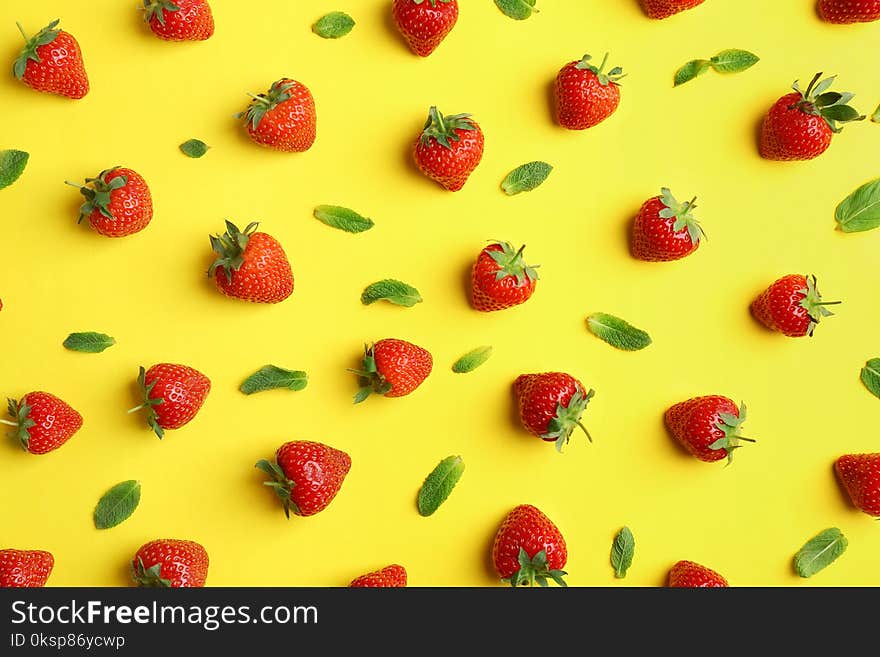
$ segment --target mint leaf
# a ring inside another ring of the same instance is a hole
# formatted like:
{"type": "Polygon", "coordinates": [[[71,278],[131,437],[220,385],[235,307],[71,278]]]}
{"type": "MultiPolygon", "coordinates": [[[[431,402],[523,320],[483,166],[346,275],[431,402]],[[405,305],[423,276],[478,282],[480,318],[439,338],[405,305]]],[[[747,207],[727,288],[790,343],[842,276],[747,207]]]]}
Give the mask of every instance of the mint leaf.
{"type": "Polygon", "coordinates": [[[314,212],[314,216],[325,224],[332,227],[352,233],[359,233],[368,230],[374,226],[374,222],[370,219],[362,216],[356,212],[344,207],[328,205],[322,205],[315,208],[314,212]]]}
{"type": "Polygon", "coordinates": [[[347,13],[336,11],[327,14],[320,18],[312,27],[312,31],[319,36],[326,39],[335,39],[346,35],[355,27],[355,22],[347,13]]]}
{"type": "Polygon", "coordinates": [[[710,59],[713,70],[720,73],[736,73],[744,71],[753,66],[761,59],[749,51],[737,49],[728,49],[720,52],[710,59]]]}
{"type": "Polygon", "coordinates": [[[179,147],[182,152],[189,157],[194,158],[200,158],[206,154],[210,147],[202,141],[197,139],[190,139],[180,145],[179,147]]]}
{"type": "Polygon", "coordinates": [[[492,353],[492,346],[484,346],[475,349],[464,355],[455,362],[452,367],[453,372],[458,373],[467,373],[472,371],[487,361],[492,353]]]}
{"type": "Polygon", "coordinates": [[[848,545],[848,541],[838,528],[829,528],[809,540],[794,557],[794,568],[801,577],[808,578],[822,570],[832,563],[844,553],[848,545]]]}
{"type": "Polygon", "coordinates": [[[269,390],[282,388],[294,391],[304,390],[308,383],[308,376],[306,372],[286,369],[271,365],[266,365],[249,376],[240,386],[240,391],[247,395],[269,390]]]}
{"type": "Polygon", "coordinates": [[[79,352],[88,353],[99,353],[116,344],[115,338],[105,334],[93,332],[77,332],[71,334],[64,340],[63,345],[66,349],[79,352]]]}
{"type": "Polygon", "coordinates": [[[707,60],[693,60],[688,62],[676,71],[674,78],[674,86],[679,86],[686,83],[707,72],[711,68],[711,63],[707,60]]]}
{"type": "Polygon", "coordinates": [[[495,3],[502,12],[509,17],[518,20],[524,20],[539,11],[535,8],[536,0],[495,0],[495,3]]]}
{"type": "Polygon", "coordinates": [[[611,558],[611,563],[615,571],[615,578],[624,578],[633,561],[635,545],[633,534],[629,528],[624,526],[616,536],[612,545],[611,558]]]}
{"type": "Polygon", "coordinates": [[[645,332],[631,325],[626,321],[612,315],[604,313],[594,313],[587,318],[588,328],[592,333],[615,348],[627,351],[637,351],[645,348],[652,343],[650,336],[645,332]]]}
{"type": "Polygon", "coordinates": [[[861,371],[861,380],[865,387],[875,396],[880,398],[880,358],[874,358],[867,361],[866,365],[861,371]]]}
{"type": "Polygon", "coordinates": [[[840,203],[837,207],[835,213],[835,218],[841,231],[848,233],[867,231],[880,226],[880,179],[876,179],[861,186],[840,203]]]}
{"type": "Polygon", "coordinates": [[[384,279],[369,285],[363,292],[361,296],[361,302],[365,305],[370,305],[380,300],[384,300],[396,305],[411,307],[423,301],[417,289],[403,282],[393,279],[384,279]]]}
{"type": "Polygon", "coordinates": [[[108,529],[118,525],[131,516],[138,506],[141,494],[141,483],[132,479],[115,485],[105,493],[99,501],[94,511],[93,518],[96,529],[108,529]]]}
{"type": "Polygon", "coordinates": [[[4,150],[0,152],[0,189],[7,187],[14,183],[21,175],[25,168],[29,158],[29,154],[23,151],[15,150],[4,150]]]}
{"type": "Polygon", "coordinates": [[[448,497],[458,482],[464,470],[464,464],[460,456],[450,456],[440,462],[425,480],[419,492],[418,499],[418,508],[420,515],[426,517],[432,515],[448,497]]]}
{"type": "Polygon", "coordinates": [[[501,184],[502,188],[507,195],[514,195],[523,192],[534,190],[546,180],[553,168],[550,164],[542,161],[534,161],[519,166],[508,174],[501,184]]]}

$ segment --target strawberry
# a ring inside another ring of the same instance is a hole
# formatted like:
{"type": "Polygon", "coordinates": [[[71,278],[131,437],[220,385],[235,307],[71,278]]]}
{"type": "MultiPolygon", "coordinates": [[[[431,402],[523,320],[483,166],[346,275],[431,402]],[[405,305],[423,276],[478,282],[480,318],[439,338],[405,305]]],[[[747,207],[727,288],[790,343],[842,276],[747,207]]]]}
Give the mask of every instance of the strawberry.
{"type": "Polygon", "coordinates": [[[398,29],[404,37],[412,51],[420,56],[425,57],[431,54],[455,26],[458,16],[458,5],[457,0],[394,0],[392,10],[393,19],[398,29]]]}
{"type": "Polygon", "coordinates": [[[8,435],[18,441],[22,449],[33,454],[44,454],[59,448],[73,436],[82,426],[83,421],[82,416],[65,402],[51,394],[44,392],[30,392],[20,400],[8,399],[8,412],[14,421],[0,419],[0,423],[16,428],[8,435]]]}
{"type": "Polygon", "coordinates": [[[515,251],[509,242],[494,242],[482,250],[473,266],[471,293],[473,307],[479,311],[492,311],[506,309],[523,303],[531,297],[534,291],[538,277],[535,266],[527,265],[523,258],[524,245],[515,251]]]}
{"type": "Polygon", "coordinates": [[[533,586],[536,582],[542,587],[548,585],[547,578],[551,579],[561,586],[566,586],[563,576],[567,574],[563,569],[567,561],[567,549],[565,541],[560,531],[548,517],[535,507],[530,505],[519,505],[510,512],[502,523],[495,537],[493,548],[493,560],[495,568],[500,578],[514,587],[522,585],[533,586]]]}
{"type": "Polygon", "coordinates": [[[212,264],[208,272],[209,276],[213,275],[217,288],[227,296],[257,303],[278,303],[289,297],[294,290],[294,279],[290,264],[282,247],[276,239],[266,233],[255,232],[259,224],[253,221],[242,231],[230,221],[226,221],[226,233],[210,237],[211,245],[218,257],[212,264]]]}
{"type": "Polygon", "coordinates": [[[829,147],[833,135],[842,131],[841,124],[865,119],[857,110],[848,105],[854,94],[828,91],[836,76],[829,77],[820,82],[821,72],[815,75],[805,91],[801,90],[797,81],[792,85],[795,92],[784,96],[777,101],[764,118],[760,140],[760,154],[764,159],[785,161],[798,160],[809,160],[819,156],[829,147]]]}
{"type": "Polygon", "coordinates": [[[387,397],[401,397],[409,394],[419,387],[431,372],[433,363],[432,356],[427,350],[406,341],[392,338],[365,345],[365,352],[361,370],[349,370],[359,376],[360,388],[354,399],[355,403],[363,402],[372,392],[387,397]]]}
{"type": "Polygon", "coordinates": [[[144,0],[144,18],[155,35],[164,40],[175,41],[199,41],[209,39],[214,33],[214,22],[210,6],[206,0],[144,0]]]}
{"type": "Polygon", "coordinates": [[[756,319],[770,329],[792,337],[812,336],[815,328],[821,318],[834,315],[826,306],[842,303],[837,301],[831,302],[823,301],[814,275],[809,277],[792,274],[778,279],[756,298],[751,305],[751,312],[756,319]]]}
{"type": "Polygon", "coordinates": [[[725,588],[729,586],[725,578],[716,572],[706,567],[691,561],[679,561],[670,570],[668,578],[668,586],[675,588],[725,588]]]}
{"type": "Polygon", "coordinates": [[[871,22],[880,20],[880,0],[818,0],[818,14],[825,22],[840,24],[847,24],[859,22],[871,22]]]}
{"type": "Polygon", "coordinates": [[[841,456],[835,463],[835,469],[854,506],[865,513],[880,518],[880,452],[871,454],[853,454],[841,456]]]}
{"type": "Polygon", "coordinates": [[[145,371],[142,366],[139,371],[138,384],[144,399],[143,403],[128,412],[132,413],[144,409],[148,410],[147,423],[161,440],[164,436],[164,430],[178,429],[192,420],[202,406],[211,388],[210,379],[200,372],[188,366],[168,363],[160,363],[145,371]]]}
{"type": "Polygon", "coordinates": [[[145,544],[139,548],[131,564],[132,578],[139,587],[181,588],[205,587],[209,564],[209,557],[204,547],[198,543],[189,540],[169,539],[158,539],[145,544]]]}
{"type": "Polygon", "coordinates": [[[86,200],[81,207],[78,223],[87,217],[90,224],[95,231],[102,235],[110,237],[123,237],[139,232],[149,224],[153,216],[152,197],[146,182],[139,174],[129,168],[116,167],[102,171],[96,178],[85,178],[85,186],[68,181],[67,184],[78,188],[86,200]]]}
{"type": "Polygon", "coordinates": [[[54,558],[52,554],[46,551],[36,550],[25,550],[5,549],[0,551],[0,588],[38,588],[44,586],[54,567],[54,558]]]}
{"type": "Polygon", "coordinates": [[[661,188],[661,195],[647,200],[640,209],[634,221],[631,246],[633,256],[640,260],[653,262],[678,260],[696,251],[704,234],[692,211],[696,206],[696,198],[684,203],[679,203],[667,188],[661,188]]]}
{"type": "Polygon", "coordinates": [[[81,99],[89,92],[89,83],[79,44],[71,34],[57,28],[60,20],[55,20],[32,37],[28,37],[22,26],[17,23],[26,43],[14,64],[13,70],[15,77],[38,91],[58,94],[74,99],[81,99]]]}
{"type": "Polygon", "coordinates": [[[434,107],[430,107],[427,121],[421,134],[414,144],[413,151],[416,164],[425,175],[436,181],[449,191],[457,191],[462,188],[470,175],[480,163],[483,154],[484,140],[483,134],[478,124],[470,118],[471,114],[461,114],[445,116],[434,107]]]}
{"type": "Polygon", "coordinates": [[[604,73],[608,58],[607,52],[598,68],[589,61],[593,58],[586,53],[581,60],[568,63],[558,73],[555,84],[556,113],[559,124],[571,130],[583,130],[596,125],[611,116],[618,107],[620,100],[619,80],[625,76],[621,67],[615,67],[604,73]]]}
{"type": "Polygon", "coordinates": [[[306,152],[314,143],[316,136],[316,111],[314,98],[306,86],[292,79],[282,78],[274,83],[266,93],[257,95],[248,94],[252,99],[251,103],[245,111],[236,115],[237,118],[245,118],[248,132],[253,141],[269,148],[285,152],[306,152]]]}
{"type": "Polygon", "coordinates": [[[744,403],[738,408],[732,400],[722,396],[715,395],[693,398],[674,405],[665,412],[666,426],[678,442],[700,461],[712,462],[727,458],[728,464],[732,462],[734,450],[741,447],[741,441],[756,442],[739,434],[739,430],[746,417],[746,409],[744,403]]]}
{"type": "Polygon", "coordinates": [[[592,443],[590,434],[581,422],[581,417],[595,393],[593,389],[586,391],[580,381],[565,373],[552,372],[540,374],[527,374],[519,376],[513,384],[514,393],[518,401],[519,412],[522,423],[529,432],[549,442],[555,442],[557,450],[561,452],[563,446],[567,444],[575,427],[580,427],[592,443]]]}
{"type": "Polygon", "coordinates": [[[407,573],[404,567],[394,564],[361,576],[352,581],[349,585],[350,588],[384,588],[389,587],[394,588],[407,587],[407,573]]]}
{"type": "Polygon", "coordinates": [[[275,460],[271,463],[264,459],[257,462],[256,466],[272,478],[263,484],[273,488],[281,502],[288,519],[291,511],[297,516],[311,516],[325,509],[337,495],[351,466],[351,458],[347,453],[317,442],[305,441],[292,441],[284,444],[276,451],[275,460]]]}
{"type": "Polygon", "coordinates": [[[685,10],[693,8],[703,3],[705,0],[642,0],[642,6],[647,16],[653,19],[663,19],[685,10]]]}

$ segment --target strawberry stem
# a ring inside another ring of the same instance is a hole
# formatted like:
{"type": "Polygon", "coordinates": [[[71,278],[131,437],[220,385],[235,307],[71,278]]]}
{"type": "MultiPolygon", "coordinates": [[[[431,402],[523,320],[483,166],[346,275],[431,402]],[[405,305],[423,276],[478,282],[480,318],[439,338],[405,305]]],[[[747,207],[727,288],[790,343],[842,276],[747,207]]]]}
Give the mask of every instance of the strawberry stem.
{"type": "Polygon", "coordinates": [[[126,411],[128,413],[126,414],[131,414],[141,410],[144,408],[145,404],[141,404],[137,406],[130,409],[126,411]]]}
{"type": "Polygon", "coordinates": [[[593,441],[591,435],[585,426],[579,421],[578,420],[577,425],[587,436],[589,442],[592,443],[593,441]]]}
{"type": "Polygon", "coordinates": [[[27,43],[30,40],[28,36],[20,22],[16,21],[16,24],[24,39],[27,43]]]}
{"type": "Polygon", "coordinates": [[[9,426],[18,427],[19,425],[18,423],[3,419],[0,419],[0,424],[8,425],[9,426]]]}

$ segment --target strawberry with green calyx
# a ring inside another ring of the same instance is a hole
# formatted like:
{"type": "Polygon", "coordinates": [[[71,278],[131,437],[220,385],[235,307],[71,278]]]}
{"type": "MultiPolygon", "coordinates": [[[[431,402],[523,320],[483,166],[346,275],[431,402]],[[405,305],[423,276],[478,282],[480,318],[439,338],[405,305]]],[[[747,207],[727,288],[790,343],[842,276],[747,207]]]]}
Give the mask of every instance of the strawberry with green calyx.
{"type": "Polygon", "coordinates": [[[0,423],[13,427],[8,435],[17,441],[22,449],[32,454],[42,455],[60,447],[65,443],[82,427],[83,419],[78,412],[61,399],[49,393],[37,391],[24,395],[20,400],[8,399],[8,412],[12,420],[0,419],[0,423]]]}
{"type": "Polygon", "coordinates": [[[709,395],[690,399],[670,407],[665,414],[665,424],[676,440],[700,461],[713,462],[726,458],[729,466],[733,459],[733,452],[743,446],[744,442],[755,443],[753,439],[742,436],[739,431],[746,418],[746,408],[743,403],[738,407],[731,399],[718,395],[709,395]]]}
{"type": "Polygon", "coordinates": [[[248,93],[252,100],[250,106],[243,112],[237,114],[236,118],[244,118],[251,139],[262,146],[285,152],[302,152],[308,150],[315,141],[317,120],[315,102],[310,90],[300,82],[287,78],[283,78],[273,83],[268,92],[257,95],[248,93]]]}
{"type": "Polygon", "coordinates": [[[538,277],[535,266],[527,265],[523,257],[524,245],[517,250],[508,242],[493,242],[482,250],[472,268],[471,287],[471,298],[473,307],[477,310],[485,312],[506,309],[523,303],[531,297],[534,291],[538,277]]]}
{"type": "Polygon", "coordinates": [[[493,543],[492,553],[494,566],[499,577],[513,587],[538,585],[546,587],[550,578],[561,586],[567,586],[562,577],[567,574],[563,569],[567,561],[567,546],[561,532],[551,520],[537,508],[531,505],[519,505],[510,512],[500,526],[493,543]]]}
{"type": "Polygon", "coordinates": [[[840,301],[824,301],[818,289],[816,277],[791,274],[774,281],[749,307],[754,317],[768,328],[790,337],[813,336],[814,330],[822,318],[834,315],[826,306],[840,304],[840,301]]]}
{"type": "Polygon", "coordinates": [[[197,542],[178,539],[157,539],[141,546],[130,564],[132,578],[137,586],[153,588],[200,588],[205,586],[209,565],[209,557],[204,547],[197,542]]]}
{"type": "Polygon", "coordinates": [[[413,151],[416,164],[425,175],[434,180],[450,191],[459,191],[483,158],[484,136],[478,124],[472,119],[469,113],[444,116],[436,107],[432,106],[423,130],[415,142],[413,151]]]}
{"type": "Polygon", "coordinates": [[[559,71],[555,84],[556,113],[559,124],[568,129],[575,130],[582,130],[592,127],[605,120],[615,112],[620,102],[620,90],[619,81],[624,75],[622,68],[614,67],[605,72],[608,56],[607,52],[598,68],[591,63],[592,57],[586,53],[581,60],[569,62],[559,71]]]}
{"type": "Polygon", "coordinates": [[[592,438],[580,419],[595,394],[595,390],[586,391],[582,383],[570,375],[559,372],[520,375],[512,385],[517,401],[522,424],[529,432],[545,441],[555,443],[557,451],[562,452],[562,448],[568,443],[575,427],[580,428],[592,443],[592,438]]]}
{"type": "Polygon", "coordinates": [[[16,78],[38,91],[58,94],[73,99],[80,99],[89,92],[89,83],[78,41],[70,34],[57,28],[60,21],[56,19],[32,37],[28,36],[21,24],[17,25],[26,43],[14,64],[13,71],[16,78]]]}
{"type": "Polygon", "coordinates": [[[633,224],[632,242],[631,247],[633,256],[640,260],[653,262],[678,260],[694,252],[699,248],[701,238],[705,236],[699,223],[691,212],[696,206],[696,198],[684,203],[679,203],[668,188],[661,188],[661,194],[646,201],[640,209],[633,224]]]}
{"type": "Polygon", "coordinates": [[[214,33],[214,22],[210,6],[206,0],[143,0],[144,16],[152,31],[161,39],[171,41],[199,41],[209,39],[214,33]]]}
{"type": "Polygon", "coordinates": [[[211,389],[210,379],[199,371],[187,366],[168,363],[160,363],[147,370],[140,366],[137,382],[143,397],[143,402],[127,412],[132,413],[144,409],[148,411],[147,424],[161,440],[164,436],[164,431],[179,428],[191,421],[199,411],[211,389]]]}
{"type": "Polygon", "coordinates": [[[393,0],[392,11],[392,17],[398,29],[404,37],[411,50],[419,56],[426,57],[433,52],[451,31],[457,22],[459,10],[457,0],[393,0]]]}
{"type": "Polygon", "coordinates": [[[379,394],[388,397],[399,397],[407,395],[419,387],[431,372],[433,364],[432,356],[427,350],[406,341],[397,339],[383,339],[371,345],[366,343],[361,370],[349,370],[358,375],[360,388],[354,399],[355,403],[363,402],[372,394],[379,394]]]}
{"type": "Polygon", "coordinates": [[[80,209],[78,224],[87,218],[93,229],[100,234],[110,237],[123,237],[139,232],[149,224],[153,215],[152,196],[146,181],[136,172],[130,169],[121,167],[114,167],[103,171],[95,178],[85,178],[85,186],[69,181],[65,183],[79,189],[85,200],[80,209]]]}

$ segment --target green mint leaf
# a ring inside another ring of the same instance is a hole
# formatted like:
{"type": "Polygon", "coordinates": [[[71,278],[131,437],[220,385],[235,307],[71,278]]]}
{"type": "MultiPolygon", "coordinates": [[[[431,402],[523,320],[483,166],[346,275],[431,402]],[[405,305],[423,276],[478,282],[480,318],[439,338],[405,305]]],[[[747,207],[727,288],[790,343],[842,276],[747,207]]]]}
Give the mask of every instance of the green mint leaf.
{"type": "Polygon", "coordinates": [[[624,578],[633,561],[635,545],[633,534],[629,528],[624,526],[616,536],[612,545],[611,556],[611,563],[615,571],[615,578],[624,578]]]}
{"type": "Polygon", "coordinates": [[[604,313],[594,313],[587,318],[588,327],[592,333],[615,348],[628,351],[637,351],[645,348],[652,343],[650,336],[645,332],[631,325],[627,322],[617,317],[604,313]]]}
{"type": "Polygon", "coordinates": [[[537,0],[495,0],[495,3],[502,12],[507,16],[516,20],[524,20],[530,17],[534,13],[539,12],[534,8],[537,0]]]}
{"type": "Polygon", "coordinates": [[[68,350],[86,353],[99,353],[116,344],[115,338],[105,334],[94,332],[76,332],[71,334],[63,341],[63,346],[68,350]]]}
{"type": "Polygon", "coordinates": [[[453,372],[458,373],[467,373],[472,371],[486,362],[492,353],[492,346],[483,346],[475,349],[464,355],[455,362],[452,367],[453,372]]]}
{"type": "Polygon", "coordinates": [[[183,143],[179,146],[180,150],[186,155],[191,158],[200,158],[206,154],[210,147],[202,141],[197,139],[190,139],[183,143]]]}
{"type": "Polygon", "coordinates": [[[328,226],[352,233],[359,233],[368,230],[374,226],[374,222],[370,219],[362,216],[356,212],[344,207],[328,205],[322,205],[315,208],[314,213],[315,218],[316,218],[328,226]]]}
{"type": "Polygon", "coordinates": [[[540,161],[534,161],[519,166],[508,174],[501,184],[502,188],[507,195],[514,195],[519,193],[533,190],[539,186],[546,180],[553,168],[550,164],[540,161]]]}
{"type": "Polygon", "coordinates": [[[844,553],[849,542],[838,528],[829,528],[809,540],[794,557],[794,568],[801,577],[808,578],[822,570],[832,563],[844,553]]]}
{"type": "Polygon", "coordinates": [[[319,36],[326,39],[336,39],[346,35],[355,27],[355,22],[347,13],[336,11],[327,14],[320,18],[312,27],[312,31],[319,36]]]}
{"type": "Polygon", "coordinates": [[[95,527],[99,529],[108,529],[118,525],[131,516],[138,506],[141,495],[141,483],[132,479],[115,485],[102,496],[95,509],[93,515],[95,527]]]}
{"type": "Polygon", "coordinates": [[[440,462],[425,480],[419,492],[418,499],[418,508],[420,515],[426,517],[432,515],[448,497],[458,482],[464,470],[464,464],[460,456],[450,456],[440,462]]]}
{"type": "Polygon", "coordinates": [[[835,218],[841,231],[849,233],[867,231],[880,226],[880,179],[876,179],[861,186],[837,206],[835,213],[835,218]]]}
{"type": "Polygon", "coordinates": [[[737,49],[728,49],[720,52],[711,58],[711,66],[716,72],[723,73],[736,73],[744,71],[753,66],[761,59],[749,51],[737,49]]]}
{"type": "Polygon", "coordinates": [[[679,86],[688,82],[705,73],[709,70],[711,65],[708,60],[691,60],[676,71],[674,78],[674,86],[679,86]]]}
{"type": "Polygon", "coordinates": [[[871,121],[876,123],[880,123],[880,106],[878,106],[874,113],[873,113],[871,117],[871,121]]]}
{"type": "Polygon", "coordinates": [[[361,296],[361,302],[365,305],[370,305],[380,300],[384,300],[396,305],[411,307],[423,301],[417,289],[403,282],[393,279],[384,279],[369,285],[363,292],[361,296]]]}
{"type": "Polygon", "coordinates": [[[21,175],[25,168],[29,158],[29,154],[23,151],[15,150],[2,150],[0,153],[0,189],[7,187],[14,183],[21,175]]]}
{"type": "Polygon", "coordinates": [[[861,371],[861,380],[865,387],[875,396],[880,398],[880,358],[874,358],[867,361],[866,365],[861,371]]]}
{"type": "Polygon", "coordinates": [[[286,369],[271,365],[266,365],[249,376],[240,386],[240,391],[247,395],[269,390],[282,388],[294,391],[304,390],[308,383],[308,376],[306,372],[286,369]]]}

